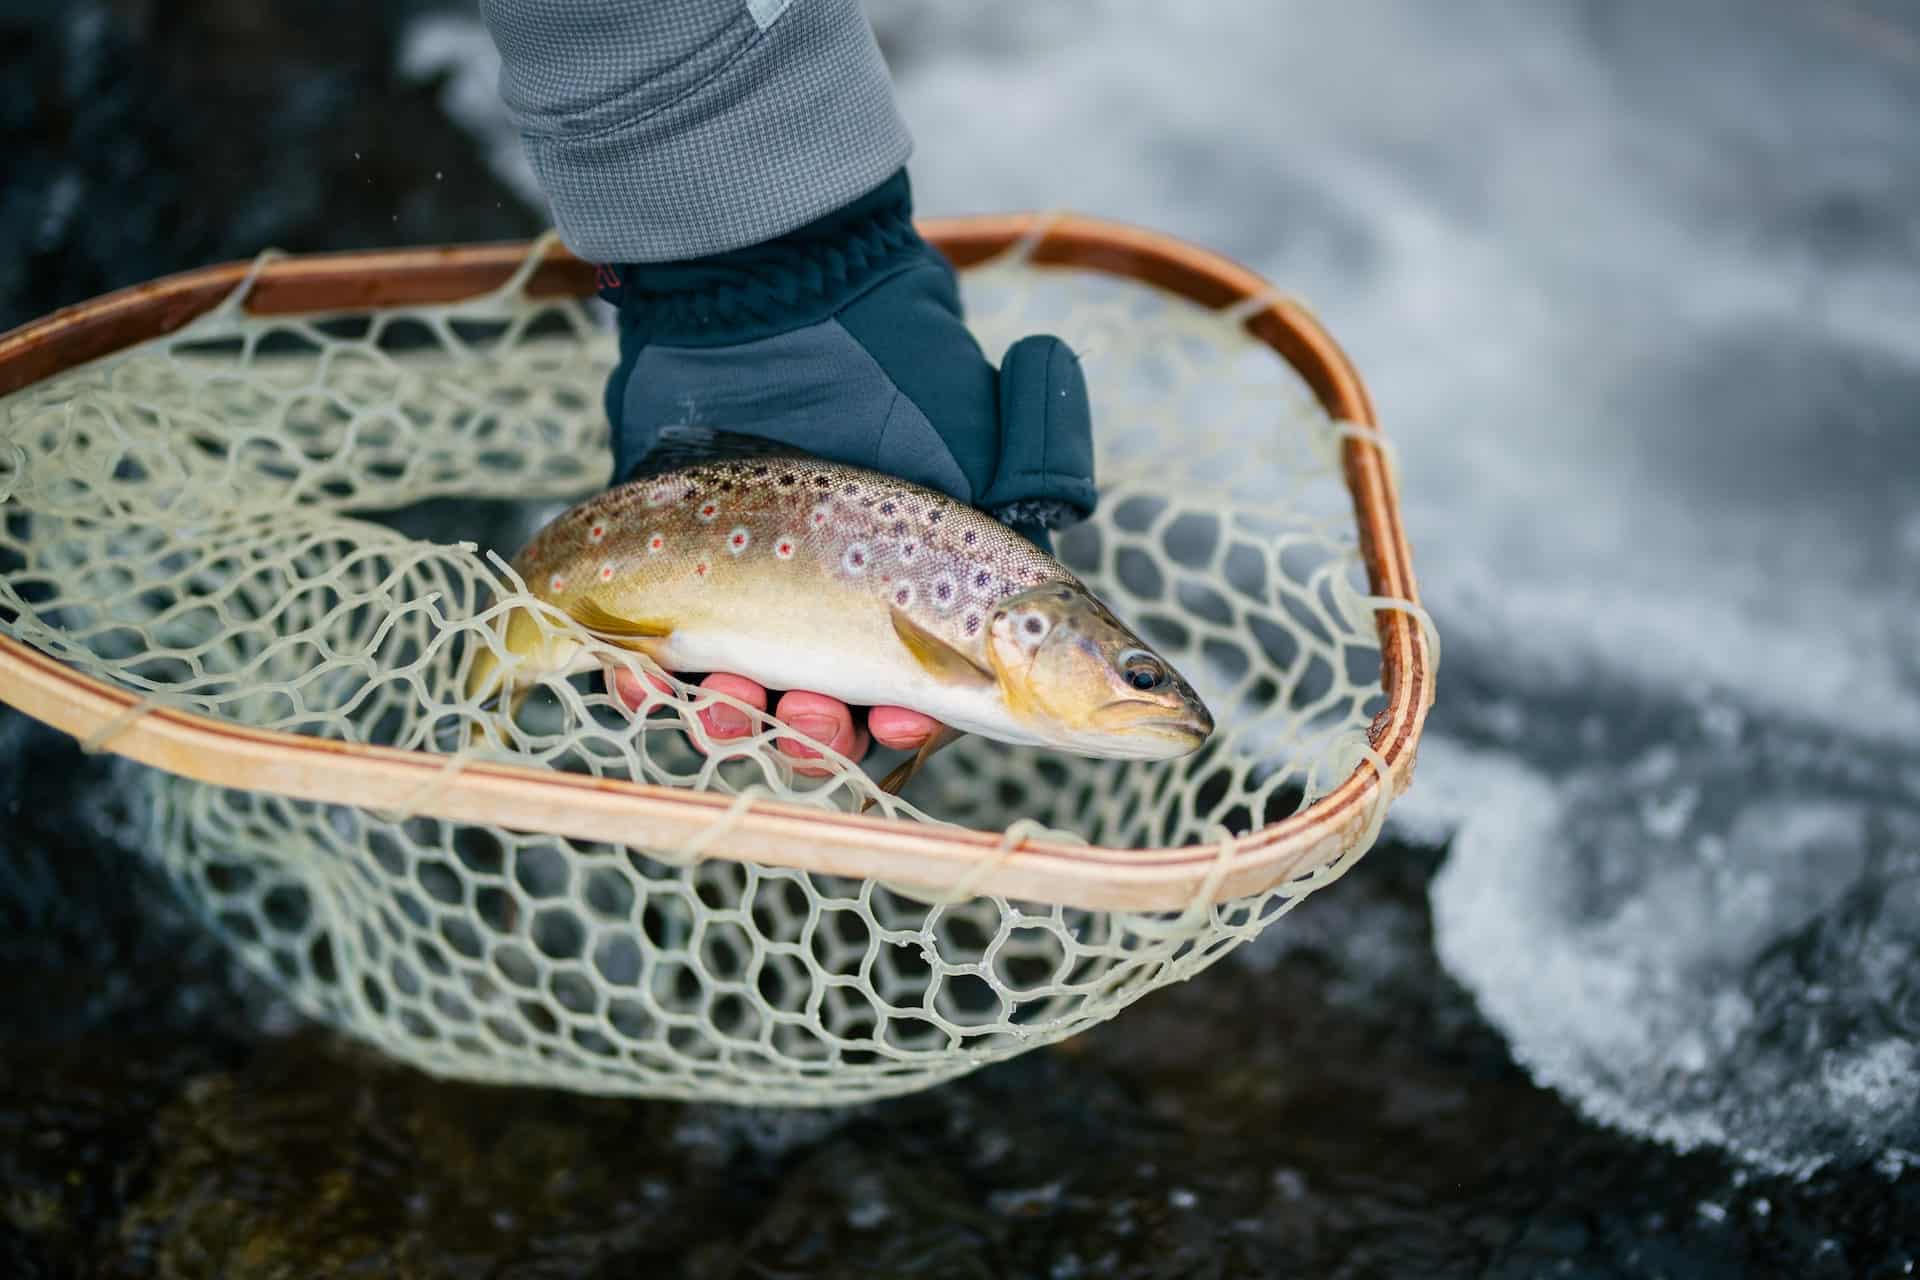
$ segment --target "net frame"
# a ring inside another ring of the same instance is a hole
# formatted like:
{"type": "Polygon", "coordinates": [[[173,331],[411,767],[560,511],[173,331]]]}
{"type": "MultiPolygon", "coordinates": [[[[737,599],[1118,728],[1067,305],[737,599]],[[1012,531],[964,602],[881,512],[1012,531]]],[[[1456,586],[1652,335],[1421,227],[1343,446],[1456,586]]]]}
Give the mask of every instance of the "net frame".
{"type": "MultiPolygon", "coordinates": [[[[1253,895],[1336,864],[1375,836],[1386,806],[1411,781],[1422,727],[1433,697],[1434,643],[1420,605],[1390,457],[1365,386],[1344,353],[1309,313],[1245,267],[1163,234],[1088,217],[1029,214],[924,220],[920,230],[961,269],[1016,251],[1031,265],[1103,272],[1155,286],[1232,317],[1294,368],[1343,432],[1341,459],[1378,636],[1385,702],[1369,728],[1366,755],[1340,784],[1298,812],[1220,844],[1169,848],[1090,845],[1021,830],[979,832],[478,760],[450,769],[445,756],[252,728],[152,703],[7,636],[0,634],[0,699],[94,747],[203,783],[612,843],[695,849],[701,857],[1105,911],[1187,911],[1253,895]]],[[[243,309],[260,317],[449,302],[494,290],[524,270],[529,298],[581,296],[594,292],[593,269],[559,245],[506,244],[287,257],[190,271],[79,304],[0,337],[0,396],[183,326],[244,289],[243,309]]]]}

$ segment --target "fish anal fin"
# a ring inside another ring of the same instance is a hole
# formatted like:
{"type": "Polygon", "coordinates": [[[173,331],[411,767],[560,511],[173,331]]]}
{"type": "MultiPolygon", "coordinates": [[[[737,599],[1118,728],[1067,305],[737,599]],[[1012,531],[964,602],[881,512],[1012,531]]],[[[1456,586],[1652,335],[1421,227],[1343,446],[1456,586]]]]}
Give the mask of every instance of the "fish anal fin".
{"type": "Polygon", "coordinates": [[[985,687],[996,682],[993,673],[917,623],[897,606],[890,611],[895,632],[922,668],[941,683],[962,687],[985,687]]]}

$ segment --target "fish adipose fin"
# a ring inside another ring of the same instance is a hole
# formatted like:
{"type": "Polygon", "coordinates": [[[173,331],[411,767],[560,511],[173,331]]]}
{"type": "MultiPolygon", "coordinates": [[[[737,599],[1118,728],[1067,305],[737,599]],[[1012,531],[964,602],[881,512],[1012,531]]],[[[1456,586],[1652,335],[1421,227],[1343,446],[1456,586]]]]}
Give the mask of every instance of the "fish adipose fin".
{"type": "Polygon", "coordinates": [[[894,608],[891,613],[894,630],[921,667],[940,682],[959,687],[985,687],[996,682],[993,673],[921,626],[900,609],[894,608]]]}
{"type": "MultiPolygon", "coordinates": [[[[879,784],[880,790],[891,795],[897,795],[939,750],[964,735],[959,730],[943,725],[933,733],[915,753],[889,773],[879,784]]],[[[862,813],[871,808],[876,801],[869,799],[862,807],[862,813]]]]}

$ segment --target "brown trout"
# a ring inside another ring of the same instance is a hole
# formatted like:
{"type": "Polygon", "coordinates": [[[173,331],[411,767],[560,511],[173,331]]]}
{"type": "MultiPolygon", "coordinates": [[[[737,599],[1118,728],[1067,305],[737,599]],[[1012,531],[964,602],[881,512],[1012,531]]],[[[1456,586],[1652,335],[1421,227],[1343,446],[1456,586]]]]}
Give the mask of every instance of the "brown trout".
{"type": "MultiPolygon", "coordinates": [[[[1109,611],[1066,567],[987,515],[910,482],[800,454],[763,451],[689,462],[631,480],[567,510],[540,531],[513,562],[528,590],[604,641],[643,653],[669,672],[734,672],[774,689],[808,689],[857,705],[896,704],[933,716],[955,731],[1101,757],[1159,759],[1190,754],[1212,733],[1212,717],[1187,681],[1109,611]]],[[[519,659],[509,688],[490,650],[478,655],[467,686],[470,698],[499,694],[510,708],[531,680],[590,667],[577,633],[541,626],[523,609],[506,614],[502,647],[519,659]]],[[[949,737],[941,735],[886,783],[894,791],[949,737]]]]}

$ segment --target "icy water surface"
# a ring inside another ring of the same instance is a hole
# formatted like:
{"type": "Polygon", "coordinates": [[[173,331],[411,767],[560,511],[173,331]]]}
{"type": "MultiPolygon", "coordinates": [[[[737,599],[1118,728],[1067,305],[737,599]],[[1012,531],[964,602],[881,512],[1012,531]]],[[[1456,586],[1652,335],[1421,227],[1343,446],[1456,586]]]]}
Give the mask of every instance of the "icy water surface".
{"type": "MultiPolygon", "coordinates": [[[[0,719],[0,1187],[0,1273],[572,1276],[1908,1275],[1920,1246],[1920,986],[1920,260],[1920,26],[1893,0],[1318,4],[872,3],[919,145],[913,173],[925,212],[1063,205],[1154,225],[1230,252],[1312,301],[1367,375],[1395,440],[1423,589],[1447,640],[1445,683],[1416,788],[1369,859],[1247,951],[1080,1039],[920,1096],[844,1115],[787,1117],[440,1085],[299,1029],[244,989],[141,872],[109,765],[0,719]]],[[[293,250],[504,237],[541,226],[488,87],[487,48],[466,6],[213,2],[183,12],[97,3],[0,9],[1,315],[10,323],[111,287],[275,244],[293,250]]]]}
{"type": "Polygon", "coordinates": [[[0,1082],[0,1274],[484,1277],[1188,1276],[1901,1275],[1913,1259],[1901,1235],[1920,1212],[1920,1177],[1827,1171],[1805,1181],[1749,1174],[1721,1155],[1682,1155],[1596,1127],[1530,1080],[1433,958],[1426,890],[1443,851],[1391,842],[1287,923],[1201,980],[1154,996],[1091,1034],[923,1094],[847,1112],[754,1112],[437,1083],[314,1031],[260,1035],[278,1019],[270,997],[240,983],[144,873],[121,821],[94,808],[116,767],[6,713],[0,743],[18,766],[0,789],[11,884],[1,952],[8,1042],[0,1082]]]}

